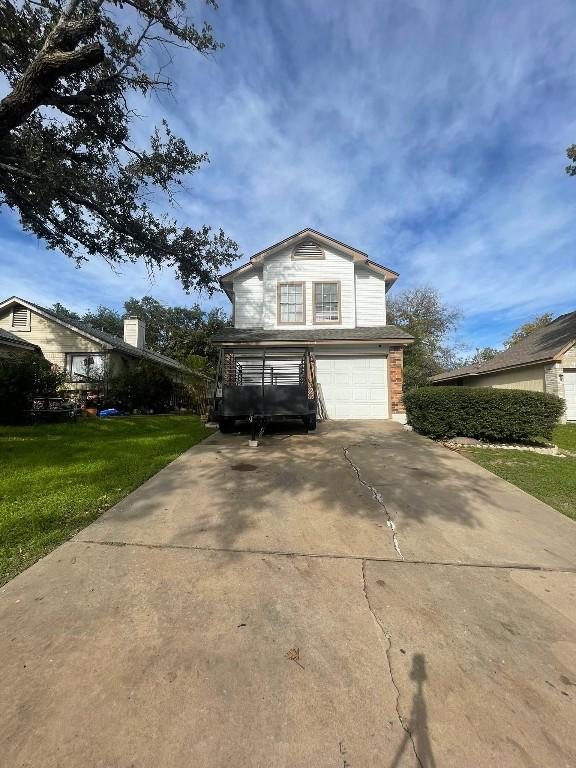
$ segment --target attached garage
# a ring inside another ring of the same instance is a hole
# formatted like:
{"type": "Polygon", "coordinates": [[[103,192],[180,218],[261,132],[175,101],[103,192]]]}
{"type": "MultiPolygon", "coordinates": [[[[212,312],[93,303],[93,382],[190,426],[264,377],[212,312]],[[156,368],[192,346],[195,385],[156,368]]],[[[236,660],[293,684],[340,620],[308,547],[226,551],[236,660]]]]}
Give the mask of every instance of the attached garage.
{"type": "Polygon", "coordinates": [[[566,421],[576,421],[576,369],[564,369],[564,389],[566,404],[566,421]]]}
{"type": "Polygon", "coordinates": [[[366,357],[352,356],[322,356],[316,355],[317,379],[328,418],[337,420],[354,419],[389,419],[388,382],[387,357],[383,355],[366,357]]]}

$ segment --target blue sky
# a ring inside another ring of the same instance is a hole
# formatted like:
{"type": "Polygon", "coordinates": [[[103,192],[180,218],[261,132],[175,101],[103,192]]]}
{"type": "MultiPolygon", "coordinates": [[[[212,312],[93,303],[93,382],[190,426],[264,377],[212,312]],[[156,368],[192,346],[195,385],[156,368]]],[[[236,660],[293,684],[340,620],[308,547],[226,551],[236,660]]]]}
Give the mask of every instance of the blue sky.
{"type": "MultiPolygon", "coordinates": [[[[188,191],[180,196],[177,215],[184,224],[221,226],[238,242],[244,257],[308,225],[368,252],[372,258],[400,272],[394,291],[422,284],[436,286],[445,301],[464,311],[460,338],[471,346],[496,345],[516,326],[543,310],[559,314],[576,308],[576,251],[573,233],[576,181],[565,174],[565,148],[576,140],[576,8],[571,0],[556,0],[545,7],[537,0],[456,0],[273,0],[221,0],[218,13],[192,2],[190,11],[208,16],[226,49],[210,58],[178,52],[173,66],[174,94],[138,103],[137,135],[146,136],[164,114],[195,151],[208,151],[211,162],[188,181],[188,191]]],[[[150,294],[166,303],[228,304],[225,297],[186,296],[168,270],[157,275],[152,283],[142,267],[123,267],[118,275],[96,260],[78,270],[71,261],[18,230],[17,221],[4,213],[0,218],[0,295],[16,294],[49,305],[57,300],[79,311],[101,304],[120,307],[125,297],[150,294]]]]}

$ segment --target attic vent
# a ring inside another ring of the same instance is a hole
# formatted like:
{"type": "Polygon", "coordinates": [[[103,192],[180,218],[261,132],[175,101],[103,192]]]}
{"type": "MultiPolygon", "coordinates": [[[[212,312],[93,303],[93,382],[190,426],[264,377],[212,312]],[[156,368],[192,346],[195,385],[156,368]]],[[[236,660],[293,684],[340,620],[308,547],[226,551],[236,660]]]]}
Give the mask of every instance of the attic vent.
{"type": "Polygon", "coordinates": [[[306,239],[300,243],[294,248],[293,255],[293,259],[324,259],[324,252],[320,246],[312,239],[306,239]]]}
{"type": "Polygon", "coordinates": [[[12,317],[12,328],[19,330],[29,330],[30,326],[30,315],[28,309],[19,305],[16,305],[13,310],[12,317]]]}

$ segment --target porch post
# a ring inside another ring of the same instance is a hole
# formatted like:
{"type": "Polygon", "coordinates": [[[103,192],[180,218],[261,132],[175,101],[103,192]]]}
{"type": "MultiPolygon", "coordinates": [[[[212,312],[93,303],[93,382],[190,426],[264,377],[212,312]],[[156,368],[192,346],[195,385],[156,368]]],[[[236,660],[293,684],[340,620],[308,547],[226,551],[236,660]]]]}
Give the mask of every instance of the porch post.
{"type": "Polygon", "coordinates": [[[406,423],[406,414],[403,399],[403,346],[390,346],[388,354],[388,381],[390,418],[400,423],[406,423]]]}

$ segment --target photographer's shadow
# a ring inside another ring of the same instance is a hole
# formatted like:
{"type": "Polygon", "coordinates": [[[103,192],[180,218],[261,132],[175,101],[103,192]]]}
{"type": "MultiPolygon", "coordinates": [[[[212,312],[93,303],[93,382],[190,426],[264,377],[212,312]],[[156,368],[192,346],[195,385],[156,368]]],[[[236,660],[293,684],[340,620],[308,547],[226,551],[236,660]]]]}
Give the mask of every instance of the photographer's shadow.
{"type": "Polygon", "coordinates": [[[414,654],[412,661],[412,668],[409,676],[416,684],[416,690],[413,697],[412,708],[408,720],[405,724],[405,732],[404,737],[389,768],[396,768],[400,765],[400,761],[406,750],[414,750],[422,768],[436,768],[436,763],[433,755],[431,743],[428,732],[428,720],[427,709],[423,689],[426,678],[425,658],[423,654],[414,654]]]}

